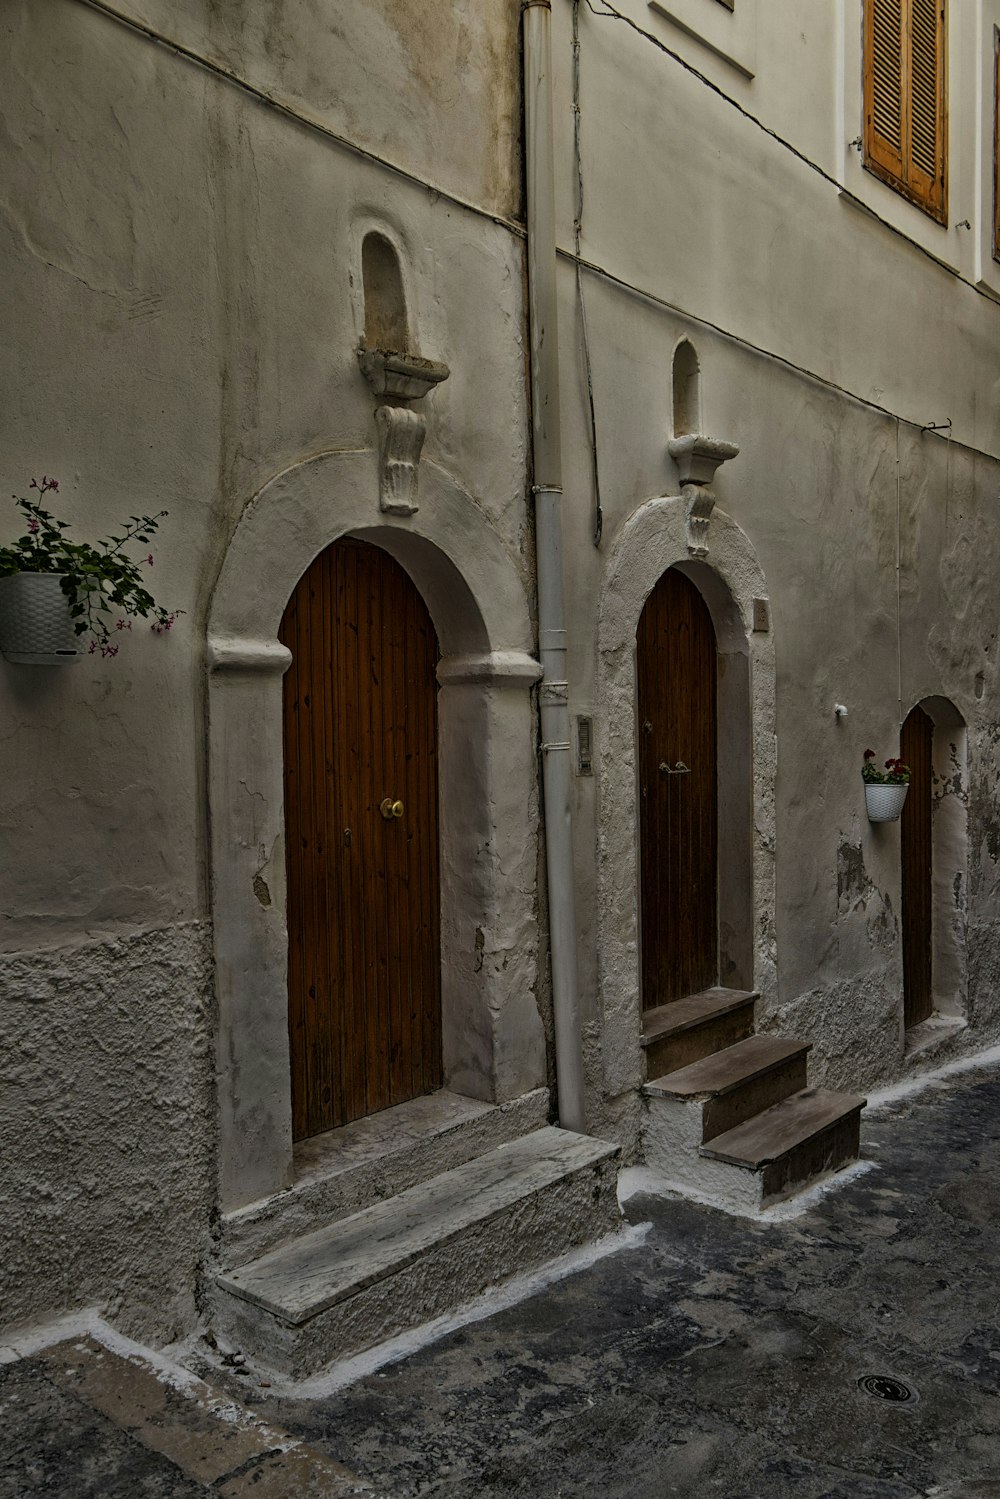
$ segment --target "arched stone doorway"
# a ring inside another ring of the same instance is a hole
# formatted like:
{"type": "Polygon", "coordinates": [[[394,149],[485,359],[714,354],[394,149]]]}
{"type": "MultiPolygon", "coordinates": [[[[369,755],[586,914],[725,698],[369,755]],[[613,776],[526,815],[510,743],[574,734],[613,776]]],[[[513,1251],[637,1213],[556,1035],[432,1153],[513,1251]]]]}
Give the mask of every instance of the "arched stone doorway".
{"type": "Polygon", "coordinates": [[[617,540],[610,561],[599,624],[600,778],[597,916],[606,1084],[612,1096],[636,1087],[643,1081],[641,1054],[642,932],[640,921],[640,740],[644,731],[637,710],[637,640],[642,613],[664,574],[676,569],[695,590],[709,617],[715,640],[717,739],[716,798],[720,855],[716,860],[718,982],[727,987],[759,989],[764,1012],[775,993],[774,869],[775,681],[771,630],[753,627],[768,616],[766,584],[749,539],[718,507],[712,514],[708,561],[692,561],[688,545],[687,500],[679,496],[650,500],[631,517],[617,540]]]}
{"type": "Polygon", "coordinates": [[[442,470],[426,459],[421,468],[421,507],[415,515],[391,522],[378,511],[377,455],[366,450],[321,454],[278,475],[248,504],[230,544],[214,593],[208,626],[211,879],[218,1012],[217,1055],[221,1210],[226,1213],[285,1189],[293,1174],[283,782],[282,678],[292,656],[277,637],[282,617],[299,580],[322,551],[344,535],[369,543],[396,560],[426,604],[438,641],[438,773],[440,788],[440,896],[442,1074],[448,1089],[496,1104],[545,1084],[545,1032],[536,1003],[537,790],[531,689],[539,675],[522,577],[480,507],[442,470]]]}
{"type": "Polygon", "coordinates": [[[437,1089],[442,1083],[437,742],[437,636],[423,599],[399,563],[370,543],[345,536],[320,553],[300,579],[283,614],[278,638],[293,657],[283,683],[285,840],[287,877],[288,989],[293,1138],[301,1140],[437,1089]]]}
{"type": "Polygon", "coordinates": [[[959,1022],[964,1017],[966,988],[967,814],[967,734],[964,720],[950,701],[934,694],[915,704],[907,715],[900,733],[900,756],[911,768],[911,781],[901,818],[901,918],[904,1030],[910,1034],[934,1018],[959,1022]]]}
{"type": "Polygon", "coordinates": [[[675,567],[664,572],[645,602],[638,626],[636,653],[639,800],[640,910],[642,1006],[644,1012],[717,985],[719,972],[718,890],[717,645],[711,614],[695,583],[675,567]]]}

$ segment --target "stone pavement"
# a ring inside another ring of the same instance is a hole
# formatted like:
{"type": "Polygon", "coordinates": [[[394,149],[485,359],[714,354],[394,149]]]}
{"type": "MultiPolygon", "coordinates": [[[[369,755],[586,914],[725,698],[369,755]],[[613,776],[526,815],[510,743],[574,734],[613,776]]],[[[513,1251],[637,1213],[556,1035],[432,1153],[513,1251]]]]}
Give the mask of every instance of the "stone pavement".
{"type": "Polygon", "coordinates": [[[74,1341],[0,1367],[0,1499],[36,1495],[183,1498],[206,1493],[264,1498],[361,1494],[359,1474],[380,1494],[458,1499],[645,1499],[716,1494],[732,1499],[1000,1499],[1000,1078],[994,1068],[957,1074],[865,1120],[863,1154],[876,1165],[785,1221],[751,1222],[678,1200],[634,1196],[627,1208],[632,1221],[653,1224],[644,1240],[331,1394],[303,1394],[244,1369],[213,1368],[211,1378],[235,1399],[230,1411],[204,1386],[176,1390],[141,1367],[74,1341]],[[869,1375],[898,1381],[910,1398],[888,1402],[858,1386],[869,1375]]]}
{"type": "Polygon", "coordinates": [[[18,1357],[15,1349],[5,1350],[0,1366],[0,1499],[28,1499],[39,1494],[56,1499],[204,1499],[207,1494],[243,1499],[381,1499],[381,1495],[338,1464],[317,1453],[182,1370],[166,1375],[141,1356],[114,1351],[84,1333],[18,1357]]]}
{"type": "Polygon", "coordinates": [[[716,1494],[728,1499],[861,1499],[1000,1499],[1000,1078],[994,1070],[958,1074],[864,1121],[864,1153],[876,1166],[822,1197],[802,1216],[773,1223],[751,1222],[678,1200],[632,1198],[628,1216],[654,1224],[643,1244],[608,1258],[327,1398],[307,1400],[245,1389],[264,1414],[400,1497],[431,1495],[441,1499],[645,1499],[716,1494]],[[913,1393],[896,1404],[863,1392],[857,1382],[869,1375],[892,1375],[913,1393]]]}

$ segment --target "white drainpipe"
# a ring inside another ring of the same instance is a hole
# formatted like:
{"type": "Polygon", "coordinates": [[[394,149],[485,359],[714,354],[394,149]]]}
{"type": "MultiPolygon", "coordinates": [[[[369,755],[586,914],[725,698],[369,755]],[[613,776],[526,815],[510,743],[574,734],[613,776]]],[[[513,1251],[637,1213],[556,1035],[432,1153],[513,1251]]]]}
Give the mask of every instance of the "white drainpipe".
{"type": "Polygon", "coordinates": [[[586,1120],[577,976],[577,945],[571,815],[572,777],[562,566],[561,521],[562,478],[556,292],[553,124],[551,79],[550,0],[523,0],[524,74],[530,340],[539,653],[543,674],[540,686],[540,714],[543,756],[544,814],[559,1121],[564,1128],[585,1133],[586,1120]]]}

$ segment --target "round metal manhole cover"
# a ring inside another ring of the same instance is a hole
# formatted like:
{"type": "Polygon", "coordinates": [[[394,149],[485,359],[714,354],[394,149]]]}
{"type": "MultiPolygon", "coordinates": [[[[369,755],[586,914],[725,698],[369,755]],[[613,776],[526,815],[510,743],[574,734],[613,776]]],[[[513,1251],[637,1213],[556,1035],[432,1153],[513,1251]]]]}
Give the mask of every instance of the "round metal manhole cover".
{"type": "Polygon", "coordinates": [[[857,1383],[862,1392],[874,1398],[893,1403],[913,1402],[916,1398],[916,1392],[902,1381],[892,1376],[879,1374],[869,1374],[858,1379],[857,1383]]]}

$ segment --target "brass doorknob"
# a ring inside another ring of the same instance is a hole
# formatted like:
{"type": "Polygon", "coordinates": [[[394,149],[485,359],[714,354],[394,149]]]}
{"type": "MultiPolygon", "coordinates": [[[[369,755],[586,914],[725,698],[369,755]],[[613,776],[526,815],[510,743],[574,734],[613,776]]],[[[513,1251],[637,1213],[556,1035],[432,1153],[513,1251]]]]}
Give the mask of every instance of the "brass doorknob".
{"type": "Polygon", "coordinates": [[[404,814],[404,807],[402,801],[386,797],[380,804],[380,813],[385,820],[400,819],[404,814]]]}

